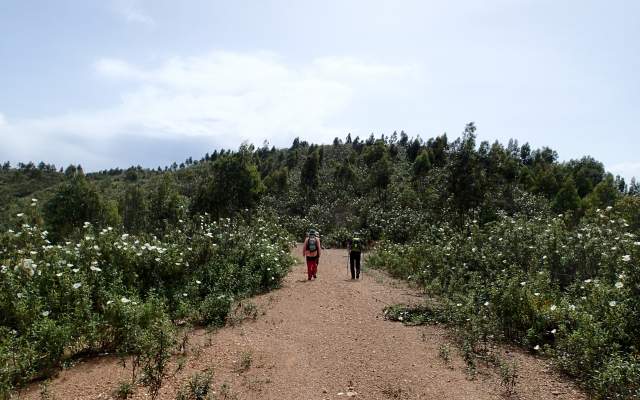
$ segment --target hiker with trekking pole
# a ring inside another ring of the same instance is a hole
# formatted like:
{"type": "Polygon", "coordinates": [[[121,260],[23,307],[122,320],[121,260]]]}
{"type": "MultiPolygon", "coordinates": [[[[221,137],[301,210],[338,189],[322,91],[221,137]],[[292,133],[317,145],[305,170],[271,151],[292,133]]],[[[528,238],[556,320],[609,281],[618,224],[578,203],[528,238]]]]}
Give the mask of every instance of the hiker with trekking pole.
{"type": "Polygon", "coordinates": [[[353,234],[355,235],[349,240],[347,245],[348,255],[348,267],[350,271],[352,280],[359,279],[360,273],[361,256],[362,248],[362,241],[357,234],[353,234]]]}
{"type": "Polygon", "coordinates": [[[312,278],[317,279],[317,271],[320,255],[321,243],[316,231],[312,228],[309,232],[307,237],[304,242],[303,249],[303,255],[306,259],[307,266],[308,280],[311,280],[312,278]]]}

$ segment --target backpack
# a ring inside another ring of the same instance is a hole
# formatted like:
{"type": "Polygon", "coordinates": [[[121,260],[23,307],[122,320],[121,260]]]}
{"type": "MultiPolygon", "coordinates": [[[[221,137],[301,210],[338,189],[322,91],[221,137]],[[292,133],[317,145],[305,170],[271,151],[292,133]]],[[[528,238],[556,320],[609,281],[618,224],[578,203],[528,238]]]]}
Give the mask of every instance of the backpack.
{"type": "Polygon", "coordinates": [[[361,252],[361,240],[358,238],[353,238],[352,240],[351,247],[351,251],[354,252],[361,252]]]}
{"type": "Polygon", "coordinates": [[[310,237],[307,242],[307,249],[309,252],[313,252],[317,251],[317,241],[315,237],[310,237]]]}

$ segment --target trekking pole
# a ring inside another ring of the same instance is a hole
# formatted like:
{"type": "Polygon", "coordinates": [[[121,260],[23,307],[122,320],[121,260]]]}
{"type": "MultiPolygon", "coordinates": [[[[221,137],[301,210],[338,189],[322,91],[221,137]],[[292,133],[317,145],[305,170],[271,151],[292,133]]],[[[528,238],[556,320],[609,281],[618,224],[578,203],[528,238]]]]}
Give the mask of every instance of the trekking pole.
{"type": "Polygon", "coordinates": [[[348,250],[347,257],[347,273],[349,277],[350,271],[350,253],[348,250]]]}

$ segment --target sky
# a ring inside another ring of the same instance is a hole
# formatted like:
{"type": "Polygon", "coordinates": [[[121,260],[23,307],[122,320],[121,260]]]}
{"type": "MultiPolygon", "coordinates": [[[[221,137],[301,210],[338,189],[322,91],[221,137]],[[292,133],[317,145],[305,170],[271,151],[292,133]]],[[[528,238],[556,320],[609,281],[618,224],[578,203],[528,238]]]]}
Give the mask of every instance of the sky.
{"type": "Polygon", "coordinates": [[[326,0],[320,1],[292,0],[219,1],[207,0],[0,0],[0,159],[13,162],[43,161],[61,166],[80,164],[88,171],[135,165],[155,168],[224,148],[237,149],[242,142],[288,147],[296,136],[313,143],[331,143],[335,137],[389,134],[402,131],[426,139],[446,132],[451,139],[458,136],[470,120],[476,123],[478,140],[507,142],[511,137],[535,147],[550,146],[564,161],[590,155],[604,163],[607,170],[625,177],[640,176],[640,131],[637,126],[640,107],[640,2],[633,0],[453,0],[431,1],[326,0]]]}

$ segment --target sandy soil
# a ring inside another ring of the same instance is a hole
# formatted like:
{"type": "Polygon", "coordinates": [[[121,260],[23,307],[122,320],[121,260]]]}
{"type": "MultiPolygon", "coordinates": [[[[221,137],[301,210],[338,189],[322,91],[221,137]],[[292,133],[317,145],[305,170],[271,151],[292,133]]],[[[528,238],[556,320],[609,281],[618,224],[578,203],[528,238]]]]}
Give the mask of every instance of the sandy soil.
{"type": "MultiPolygon", "coordinates": [[[[382,310],[386,305],[398,303],[417,304],[421,301],[419,293],[377,271],[364,270],[360,281],[351,281],[347,272],[346,250],[326,250],[320,262],[317,281],[306,281],[306,266],[298,264],[289,275],[280,290],[248,300],[258,307],[258,317],[217,331],[196,330],[190,334],[187,363],[182,371],[167,380],[161,392],[161,399],[174,399],[177,391],[194,373],[211,369],[214,374],[214,389],[220,398],[255,399],[339,399],[354,396],[363,399],[500,399],[506,397],[496,370],[480,366],[474,379],[469,379],[463,362],[455,347],[449,343],[446,329],[431,326],[407,327],[384,319],[382,310]],[[451,349],[451,360],[447,363],[438,355],[440,347],[448,343],[451,349]],[[246,369],[241,367],[244,358],[246,369]]],[[[88,360],[60,373],[47,387],[55,399],[109,399],[120,381],[129,379],[130,370],[123,368],[115,357],[107,356],[88,360]]],[[[504,348],[502,352],[504,358],[517,361],[519,376],[514,399],[586,399],[585,395],[551,369],[548,362],[517,350],[504,348]]],[[[21,394],[21,398],[36,399],[40,397],[38,385],[34,385],[21,394]]],[[[148,398],[143,387],[136,387],[134,399],[148,398]]]]}

